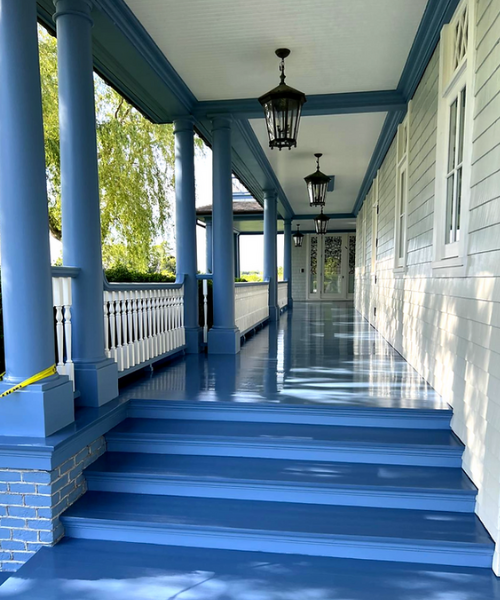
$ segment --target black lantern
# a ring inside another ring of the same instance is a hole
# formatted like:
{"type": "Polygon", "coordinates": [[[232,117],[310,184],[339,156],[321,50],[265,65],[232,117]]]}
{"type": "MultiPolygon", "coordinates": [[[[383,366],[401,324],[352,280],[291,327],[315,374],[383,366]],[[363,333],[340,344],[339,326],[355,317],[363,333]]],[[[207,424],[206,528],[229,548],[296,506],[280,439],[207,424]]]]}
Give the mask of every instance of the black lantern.
{"type": "Polygon", "coordinates": [[[269,139],[269,145],[271,149],[276,148],[280,150],[285,147],[291,148],[296,147],[297,143],[298,130],[302,107],[306,100],[305,94],[285,84],[285,71],[284,60],[290,53],[290,49],[277,49],[275,53],[281,60],[280,68],[281,74],[281,80],[278,86],[262,96],[258,99],[264,110],[269,139]]]}
{"type": "Polygon", "coordinates": [[[304,178],[306,183],[309,197],[310,206],[324,206],[326,199],[327,187],[331,180],[331,178],[321,172],[319,166],[319,160],[322,155],[320,152],[315,155],[317,162],[317,170],[312,174],[304,178]]]}
{"type": "Polygon", "coordinates": [[[321,206],[321,214],[314,218],[315,224],[316,233],[319,235],[323,235],[326,234],[328,225],[329,217],[323,214],[323,206],[321,206]]]}
{"type": "Polygon", "coordinates": [[[293,235],[294,243],[295,247],[302,247],[303,240],[304,236],[299,230],[300,226],[301,225],[297,224],[297,230],[293,235]]]}

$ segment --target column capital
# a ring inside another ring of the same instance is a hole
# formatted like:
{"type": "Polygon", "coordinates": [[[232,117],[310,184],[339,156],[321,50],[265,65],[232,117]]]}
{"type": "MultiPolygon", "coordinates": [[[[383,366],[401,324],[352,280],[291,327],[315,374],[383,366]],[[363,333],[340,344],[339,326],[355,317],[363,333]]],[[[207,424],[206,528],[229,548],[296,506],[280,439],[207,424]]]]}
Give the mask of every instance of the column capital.
{"type": "Polygon", "coordinates": [[[194,128],[195,118],[190,115],[180,117],[174,120],[174,134],[187,131],[194,132],[194,128]]]}
{"type": "Polygon", "coordinates": [[[275,200],[277,200],[277,191],[273,188],[268,188],[263,190],[264,199],[275,200]]]}
{"type": "Polygon", "coordinates": [[[221,114],[214,114],[208,115],[212,123],[212,131],[224,129],[231,129],[233,118],[230,114],[219,113],[221,114]]]}
{"type": "Polygon", "coordinates": [[[53,0],[56,11],[53,17],[55,22],[60,16],[71,15],[78,16],[87,20],[92,24],[91,12],[93,5],[93,0],[53,0]]]}

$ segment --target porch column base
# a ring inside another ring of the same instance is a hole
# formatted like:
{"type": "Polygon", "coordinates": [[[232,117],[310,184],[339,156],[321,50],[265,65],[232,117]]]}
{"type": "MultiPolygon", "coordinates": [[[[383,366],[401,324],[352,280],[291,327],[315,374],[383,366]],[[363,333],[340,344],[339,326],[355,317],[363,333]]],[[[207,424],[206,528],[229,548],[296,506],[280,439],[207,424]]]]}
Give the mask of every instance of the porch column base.
{"type": "Polygon", "coordinates": [[[195,327],[191,328],[185,327],[185,334],[186,354],[195,354],[200,352],[200,348],[203,340],[203,332],[201,327],[195,327]]]}
{"type": "Polygon", "coordinates": [[[237,354],[240,350],[240,340],[241,336],[239,328],[230,329],[228,328],[211,328],[208,333],[208,352],[211,354],[237,354]]]}
{"type": "Polygon", "coordinates": [[[76,388],[80,393],[80,397],[76,399],[77,406],[86,406],[99,407],[114,399],[118,396],[118,372],[117,363],[112,359],[105,359],[97,363],[83,363],[75,362],[75,380],[76,388]]]}
{"type": "Polygon", "coordinates": [[[271,322],[275,322],[279,321],[280,315],[280,308],[277,306],[270,306],[269,309],[269,321],[271,322]]]}
{"type": "MultiPolygon", "coordinates": [[[[67,376],[57,375],[38,384],[33,384],[24,389],[0,399],[0,435],[12,436],[41,437],[46,437],[74,422],[74,400],[73,387],[67,376]]],[[[0,393],[5,392],[15,384],[7,382],[0,382],[0,393]]]]}

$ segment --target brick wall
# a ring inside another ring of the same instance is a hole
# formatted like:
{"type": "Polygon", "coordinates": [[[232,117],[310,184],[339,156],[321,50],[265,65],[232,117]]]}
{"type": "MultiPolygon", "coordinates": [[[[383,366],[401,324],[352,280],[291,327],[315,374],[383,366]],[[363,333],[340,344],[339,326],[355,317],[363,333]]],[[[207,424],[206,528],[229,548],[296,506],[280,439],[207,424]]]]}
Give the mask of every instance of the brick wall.
{"type": "Polygon", "coordinates": [[[51,471],[19,469],[0,470],[0,571],[15,571],[23,564],[39,549],[45,545],[52,545],[60,539],[64,533],[59,517],[63,511],[76,501],[86,490],[86,483],[82,473],[85,468],[103,454],[105,447],[105,437],[101,437],[51,471]]]}

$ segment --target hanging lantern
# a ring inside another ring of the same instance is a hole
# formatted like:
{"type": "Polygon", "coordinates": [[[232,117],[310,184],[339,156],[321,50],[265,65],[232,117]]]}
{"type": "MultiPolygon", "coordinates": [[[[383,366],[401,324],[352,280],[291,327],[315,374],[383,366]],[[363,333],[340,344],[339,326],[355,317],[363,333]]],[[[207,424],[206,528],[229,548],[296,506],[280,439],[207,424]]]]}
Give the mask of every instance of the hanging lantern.
{"type": "Polygon", "coordinates": [[[300,226],[301,225],[297,224],[297,229],[295,233],[294,233],[292,237],[293,237],[295,247],[302,247],[303,240],[304,236],[299,230],[300,226]]]}
{"type": "Polygon", "coordinates": [[[285,84],[285,72],[284,59],[289,56],[291,50],[283,48],[276,50],[275,54],[281,59],[280,69],[281,73],[281,80],[279,85],[258,99],[264,110],[269,139],[269,145],[271,149],[276,148],[282,149],[287,147],[290,149],[297,146],[297,140],[299,124],[302,107],[306,100],[305,94],[285,84]]]}
{"type": "Polygon", "coordinates": [[[325,206],[327,189],[331,179],[331,178],[321,172],[319,166],[319,160],[322,155],[321,153],[315,154],[317,165],[317,171],[304,178],[308,192],[310,206],[325,206]]]}
{"type": "Polygon", "coordinates": [[[316,232],[318,235],[322,235],[326,234],[328,225],[329,217],[323,214],[323,206],[321,206],[321,214],[314,218],[316,232]]]}

